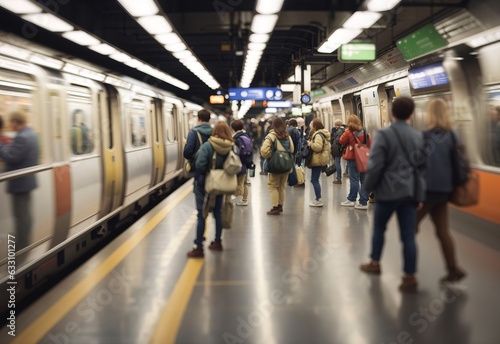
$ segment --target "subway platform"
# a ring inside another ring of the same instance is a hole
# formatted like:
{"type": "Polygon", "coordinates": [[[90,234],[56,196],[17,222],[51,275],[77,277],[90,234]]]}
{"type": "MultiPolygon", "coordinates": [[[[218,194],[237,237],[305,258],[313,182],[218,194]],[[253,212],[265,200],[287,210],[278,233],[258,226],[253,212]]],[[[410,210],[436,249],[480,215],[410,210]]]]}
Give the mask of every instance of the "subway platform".
{"type": "MultiPolygon", "coordinates": [[[[444,262],[429,218],[423,222],[417,237],[419,290],[415,295],[398,292],[402,271],[401,249],[395,216],[390,222],[382,261],[383,273],[379,276],[370,276],[359,271],[359,265],[367,261],[370,248],[373,204],[367,211],[341,207],[339,203],[345,199],[349,184],[345,178],[342,185],[332,185],[333,178],[322,175],[323,208],[308,207],[314,193],[308,181],[305,188],[288,188],[282,216],[266,216],[270,206],[266,175],[251,178],[249,206],[235,207],[234,227],[223,234],[224,252],[213,252],[205,248],[205,258],[187,260],[186,253],[191,249],[195,231],[196,215],[191,182],[186,183],[106,247],[26,309],[16,318],[16,337],[10,337],[5,326],[0,333],[0,343],[86,344],[151,343],[217,344],[226,343],[302,344],[307,343],[363,344],[425,343],[440,344],[500,344],[500,226],[473,217],[455,209],[450,212],[452,232],[455,241],[458,261],[469,275],[458,285],[442,287],[437,281],[445,274],[444,262]]],[[[212,216],[208,218],[207,243],[215,236],[212,216]]]]}

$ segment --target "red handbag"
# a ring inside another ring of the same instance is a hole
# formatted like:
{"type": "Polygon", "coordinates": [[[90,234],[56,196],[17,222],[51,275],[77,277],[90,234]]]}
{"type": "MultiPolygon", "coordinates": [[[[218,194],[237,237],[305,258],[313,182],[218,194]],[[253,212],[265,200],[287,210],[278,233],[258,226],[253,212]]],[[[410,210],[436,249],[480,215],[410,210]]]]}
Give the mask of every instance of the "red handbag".
{"type": "Polygon", "coordinates": [[[355,134],[354,137],[357,143],[353,146],[355,160],[357,169],[359,173],[365,173],[367,172],[367,168],[369,157],[369,153],[370,149],[367,144],[368,140],[366,131],[363,130],[365,134],[365,142],[363,145],[360,141],[355,134]]]}

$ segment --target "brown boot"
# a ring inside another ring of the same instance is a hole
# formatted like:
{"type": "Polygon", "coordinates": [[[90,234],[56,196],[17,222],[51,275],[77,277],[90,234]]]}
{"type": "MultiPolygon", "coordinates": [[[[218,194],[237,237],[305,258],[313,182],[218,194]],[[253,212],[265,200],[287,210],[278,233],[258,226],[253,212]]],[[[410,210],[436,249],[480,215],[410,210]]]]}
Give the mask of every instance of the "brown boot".
{"type": "Polygon", "coordinates": [[[203,246],[197,246],[192,249],[192,250],[187,253],[187,257],[190,258],[204,258],[203,246]]]}
{"type": "Polygon", "coordinates": [[[218,242],[215,241],[211,242],[211,243],[208,248],[211,250],[218,251],[222,251],[223,249],[221,242],[218,242]]]}
{"type": "Polygon", "coordinates": [[[277,207],[273,207],[270,211],[267,212],[268,215],[280,215],[280,211],[279,209],[281,208],[277,207]]]}
{"type": "Polygon", "coordinates": [[[283,205],[278,205],[278,208],[280,213],[283,212],[283,205]]]}
{"type": "Polygon", "coordinates": [[[370,263],[364,264],[360,266],[361,271],[368,273],[375,274],[380,274],[381,272],[381,268],[379,263],[376,263],[372,261],[370,263]]]}
{"type": "Polygon", "coordinates": [[[462,270],[458,268],[454,268],[456,269],[450,269],[448,275],[440,279],[440,282],[443,284],[450,283],[454,283],[459,281],[465,277],[466,275],[466,273],[462,270]]]}
{"type": "Polygon", "coordinates": [[[417,286],[418,284],[416,279],[415,276],[411,275],[412,276],[403,276],[402,280],[402,284],[399,286],[399,290],[403,292],[411,292],[413,293],[417,291],[417,286]]]}

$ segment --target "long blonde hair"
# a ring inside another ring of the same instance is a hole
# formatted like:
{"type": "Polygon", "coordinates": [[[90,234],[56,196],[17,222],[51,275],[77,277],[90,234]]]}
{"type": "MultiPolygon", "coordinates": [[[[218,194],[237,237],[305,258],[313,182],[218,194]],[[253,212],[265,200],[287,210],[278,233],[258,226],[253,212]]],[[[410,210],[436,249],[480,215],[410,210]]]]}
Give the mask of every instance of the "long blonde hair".
{"type": "Polygon", "coordinates": [[[445,101],[439,98],[430,101],[428,105],[427,112],[425,120],[426,127],[430,130],[435,129],[440,129],[446,131],[450,131],[452,126],[450,113],[450,109],[445,101]]]}
{"type": "Polygon", "coordinates": [[[347,126],[350,130],[352,132],[358,131],[363,129],[363,125],[362,125],[361,121],[357,115],[353,114],[352,114],[348,117],[347,122],[347,126]]]}

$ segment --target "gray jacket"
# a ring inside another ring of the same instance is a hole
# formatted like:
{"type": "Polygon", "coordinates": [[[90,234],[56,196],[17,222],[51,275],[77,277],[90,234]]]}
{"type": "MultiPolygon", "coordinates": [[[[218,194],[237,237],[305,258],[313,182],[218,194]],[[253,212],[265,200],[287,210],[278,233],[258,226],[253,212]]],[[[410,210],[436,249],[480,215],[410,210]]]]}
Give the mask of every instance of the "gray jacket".
{"type": "MultiPolygon", "coordinates": [[[[31,127],[25,127],[18,132],[11,145],[0,145],[0,158],[5,161],[6,172],[12,171],[34,166],[38,165],[38,142],[37,137],[31,127]]],[[[37,187],[36,177],[33,173],[22,177],[8,180],[7,193],[16,194],[28,193],[37,187]]]]}
{"type": "Polygon", "coordinates": [[[425,200],[425,193],[426,185],[425,180],[426,158],[423,153],[423,142],[422,135],[403,121],[398,121],[393,123],[391,128],[382,129],[377,132],[374,138],[370,152],[364,188],[369,192],[374,191],[376,196],[376,201],[399,201],[411,200],[419,202],[425,200]],[[401,146],[394,130],[398,132],[402,142],[406,150],[401,146]],[[416,171],[414,174],[414,166],[415,166],[416,171]]]}
{"type": "MultiPolygon", "coordinates": [[[[453,190],[453,179],[452,158],[451,160],[453,145],[452,132],[448,132],[440,130],[424,131],[424,137],[426,144],[427,165],[429,168],[426,173],[427,192],[438,193],[451,193],[453,190]]],[[[458,138],[455,137],[458,143],[458,138]]]]}

